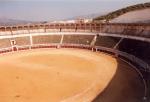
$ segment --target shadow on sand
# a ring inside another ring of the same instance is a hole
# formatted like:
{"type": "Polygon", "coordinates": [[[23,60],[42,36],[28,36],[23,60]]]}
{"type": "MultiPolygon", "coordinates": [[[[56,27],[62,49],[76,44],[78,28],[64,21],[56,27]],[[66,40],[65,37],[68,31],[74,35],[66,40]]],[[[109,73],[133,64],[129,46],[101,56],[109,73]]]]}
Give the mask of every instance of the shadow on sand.
{"type": "Polygon", "coordinates": [[[117,60],[118,64],[118,67],[114,76],[108,85],[92,102],[143,102],[144,88],[143,82],[140,76],[135,70],[135,69],[130,66],[126,63],[120,60],[117,60]]]}

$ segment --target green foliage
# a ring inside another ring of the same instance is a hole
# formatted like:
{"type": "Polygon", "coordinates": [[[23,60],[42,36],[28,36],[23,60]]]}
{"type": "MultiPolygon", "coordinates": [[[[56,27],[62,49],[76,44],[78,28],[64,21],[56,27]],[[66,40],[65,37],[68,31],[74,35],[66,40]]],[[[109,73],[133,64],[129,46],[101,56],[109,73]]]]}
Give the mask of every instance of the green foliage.
{"type": "Polygon", "coordinates": [[[93,19],[96,20],[110,20],[115,18],[128,12],[135,11],[135,10],[139,10],[143,9],[150,8],[150,2],[146,2],[148,3],[139,4],[135,5],[120,9],[115,11],[102,16],[95,18],[93,19]]]}

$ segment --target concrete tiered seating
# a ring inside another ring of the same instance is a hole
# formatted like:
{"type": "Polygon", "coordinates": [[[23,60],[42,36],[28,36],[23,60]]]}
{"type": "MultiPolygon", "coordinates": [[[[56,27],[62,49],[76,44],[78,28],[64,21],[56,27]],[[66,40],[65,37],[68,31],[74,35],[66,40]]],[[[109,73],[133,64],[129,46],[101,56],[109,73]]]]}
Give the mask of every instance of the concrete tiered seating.
{"type": "Polygon", "coordinates": [[[120,38],[109,37],[99,36],[98,35],[95,45],[97,46],[101,46],[111,48],[113,48],[117,43],[120,39],[120,38]]]}
{"type": "Polygon", "coordinates": [[[140,41],[128,39],[125,39],[119,44],[119,48],[118,49],[120,50],[128,53],[138,57],[142,59],[150,64],[150,44],[149,43],[140,41]]]}
{"type": "Polygon", "coordinates": [[[94,37],[94,35],[64,35],[63,43],[66,44],[70,43],[71,44],[81,44],[90,45],[94,37]]]}
{"type": "Polygon", "coordinates": [[[0,39],[0,48],[6,48],[11,47],[11,43],[9,38],[4,38],[6,39],[0,39]]]}
{"type": "Polygon", "coordinates": [[[42,35],[38,36],[33,36],[33,44],[47,44],[56,43],[60,43],[61,37],[61,35],[42,35]]]}
{"type": "Polygon", "coordinates": [[[29,45],[30,45],[30,38],[28,37],[17,37],[13,39],[16,41],[16,45],[20,46],[29,45]]]}
{"type": "Polygon", "coordinates": [[[141,32],[141,36],[142,35],[146,37],[149,37],[150,39],[150,27],[147,27],[143,29],[143,32],[141,32]]]}

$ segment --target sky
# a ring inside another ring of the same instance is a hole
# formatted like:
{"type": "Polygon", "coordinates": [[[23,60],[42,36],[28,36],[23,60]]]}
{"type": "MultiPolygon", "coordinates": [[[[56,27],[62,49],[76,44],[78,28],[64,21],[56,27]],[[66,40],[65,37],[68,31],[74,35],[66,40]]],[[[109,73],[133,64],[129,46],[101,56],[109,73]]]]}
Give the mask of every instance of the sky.
{"type": "Polygon", "coordinates": [[[0,0],[0,18],[6,18],[23,20],[34,21],[49,21],[66,19],[78,16],[96,14],[103,14],[119,9],[127,6],[136,4],[141,3],[150,2],[150,0],[0,0]]]}

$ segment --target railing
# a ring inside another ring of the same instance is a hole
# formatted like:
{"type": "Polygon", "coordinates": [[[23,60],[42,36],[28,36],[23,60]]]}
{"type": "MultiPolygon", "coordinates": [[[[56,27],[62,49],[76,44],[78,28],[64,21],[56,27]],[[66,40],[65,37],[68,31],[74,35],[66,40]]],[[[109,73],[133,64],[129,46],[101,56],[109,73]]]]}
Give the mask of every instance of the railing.
{"type": "MultiPolygon", "coordinates": [[[[139,70],[144,70],[142,71],[150,72],[150,67],[147,63],[140,59],[135,56],[132,55],[125,52],[124,52],[110,48],[99,46],[91,47],[90,45],[78,44],[62,44],[54,43],[52,44],[38,44],[31,46],[32,45],[20,46],[16,46],[17,49],[20,50],[34,49],[43,48],[78,48],[91,50],[100,51],[104,51],[112,53],[117,56],[119,57],[123,57],[134,64],[138,65],[139,70]]],[[[5,49],[1,50],[4,51],[5,51],[5,49]]],[[[10,51],[10,48],[9,49],[10,51]]]]}
{"type": "Polygon", "coordinates": [[[118,56],[121,56],[127,59],[135,64],[139,65],[140,66],[139,69],[141,70],[145,69],[143,70],[146,71],[150,72],[150,68],[149,64],[148,64],[142,60],[138,58],[137,57],[132,55],[125,52],[110,48],[103,47],[99,46],[96,46],[95,49],[98,50],[102,50],[114,53],[115,54],[118,56]]]}
{"type": "MultiPolygon", "coordinates": [[[[79,48],[92,50],[99,51],[103,51],[111,53],[119,57],[122,57],[131,62],[134,64],[138,65],[139,70],[142,70],[146,72],[150,72],[150,68],[149,64],[148,64],[142,60],[138,58],[137,57],[132,55],[125,52],[123,52],[115,49],[99,46],[91,47],[90,45],[78,44],[65,44],[54,43],[50,44],[35,44],[31,46],[32,45],[17,46],[13,46],[16,47],[16,50],[26,50],[31,49],[46,48],[79,48]]],[[[4,48],[0,49],[0,54],[14,51],[13,48],[14,47],[10,47],[8,48],[4,48]]]]}
{"type": "Polygon", "coordinates": [[[9,26],[1,26],[0,29],[0,35],[11,35],[33,33],[37,33],[54,32],[87,32],[104,33],[115,34],[130,35],[134,36],[145,37],[150,38],[150,24],[129,24],[111,23],[65,23],[67,24],[58,23],[54,24],[52,23],[50,24],[45,24],[27,25],[9,26]]]}
{"type": "Polygon", "coordinates": [[[13,51],[12,48],[13,47],[10,47],[6,48],[1,48],[0,50],[0,54],[11,52],[13,51]]]}

